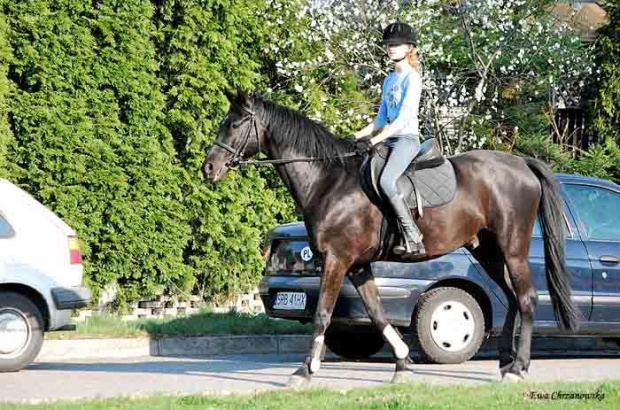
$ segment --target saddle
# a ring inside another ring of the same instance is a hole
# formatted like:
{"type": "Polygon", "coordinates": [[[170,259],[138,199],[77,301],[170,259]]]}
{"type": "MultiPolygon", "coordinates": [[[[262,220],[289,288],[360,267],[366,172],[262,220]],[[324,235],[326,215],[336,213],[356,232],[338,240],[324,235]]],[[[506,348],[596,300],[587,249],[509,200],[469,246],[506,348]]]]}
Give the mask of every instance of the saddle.
{"type": "MultiPolygon", "coordinates": [[[[398,180],[397,185],[399,191],[404,197],[410,209],[414,210],[414,218],[421,219],[424,215],[424,209],[441,206],[453,200],[456,193],[457,184],[454,169],[451,162],[442,155],[438,142],[435,138],[430,138],[421,145],[420,150],[408,168],[398,180]]],[[[396,240],[399,226],[395,219],[390,205],[383,196],[379,184],[379,179],[389,153],[390,148],[382,144],[375,148],[374,152],[365,157],[359,171],[362,189],[368,197],[384,214],[384,225],[382,229],[382,240],[384,249],[391,249],[391,241],[396,240]]]]}

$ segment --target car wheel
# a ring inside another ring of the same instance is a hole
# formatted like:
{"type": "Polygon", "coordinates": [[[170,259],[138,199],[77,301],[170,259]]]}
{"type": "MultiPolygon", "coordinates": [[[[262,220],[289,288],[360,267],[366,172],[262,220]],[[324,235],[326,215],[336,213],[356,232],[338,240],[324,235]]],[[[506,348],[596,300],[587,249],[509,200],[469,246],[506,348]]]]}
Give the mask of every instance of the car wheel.
{"type": "Polygon", "coordinates": [[[43,320],[41,312],[31,300],[21,294],[13,292],[0,292],[0,372],[13,372],[18,371],[29,365],[39,353],[43,342],[43,320]]]}
{"type": "Polygon", "coordinates": [[[364,359],[368,358],[381,350],[385,342],[382,335],[372,326],[332,326],[327,329],[325,336],[325,343],[332,352],[346,359],[355,360],[364,359]]]}
{"type": "Polygon", "coordinates": [[[417,340],[417,344],[423,360],[430,363],[449,364],[461,363],[467,361],[477,353],[483,341],[485,329],[484,316],[479,304],[470,294],[459,288],[447,287],[434,289],[422,295],[414,314],[413,325],[414,336],[417,340]]]}

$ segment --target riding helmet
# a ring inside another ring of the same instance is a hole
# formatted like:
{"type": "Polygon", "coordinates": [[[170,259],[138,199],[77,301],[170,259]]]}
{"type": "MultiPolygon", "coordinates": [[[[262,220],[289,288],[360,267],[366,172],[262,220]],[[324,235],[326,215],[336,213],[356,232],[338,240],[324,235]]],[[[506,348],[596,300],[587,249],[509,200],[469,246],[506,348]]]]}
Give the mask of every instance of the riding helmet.
{"type": "Polygon", "coordinates": [[[382,44],[411,44],[415,46],[417,43],[417,35],[415,30],[409,25],[405,23],[400,22],[396,22],[389,25],[384,29],[383,33],[382,44]]]}

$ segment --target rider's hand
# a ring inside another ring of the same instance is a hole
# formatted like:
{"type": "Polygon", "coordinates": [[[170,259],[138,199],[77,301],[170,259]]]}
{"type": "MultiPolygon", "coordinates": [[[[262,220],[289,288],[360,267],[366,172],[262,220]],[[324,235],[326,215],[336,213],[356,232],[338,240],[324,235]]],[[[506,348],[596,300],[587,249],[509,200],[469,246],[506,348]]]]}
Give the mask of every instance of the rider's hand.
{"type": "Polygon", "coordinates": [[[364,155],[371,151],[373,149],[373,145],[370,139],[364,138],[356,140],[355,145],[355,152],[359,155],[364,155]]]}

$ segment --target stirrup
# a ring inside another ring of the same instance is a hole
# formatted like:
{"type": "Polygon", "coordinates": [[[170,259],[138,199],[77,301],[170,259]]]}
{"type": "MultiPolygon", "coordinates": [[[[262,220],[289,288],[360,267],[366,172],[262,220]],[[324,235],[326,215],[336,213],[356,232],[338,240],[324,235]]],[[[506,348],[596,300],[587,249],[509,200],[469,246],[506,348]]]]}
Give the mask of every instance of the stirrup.
{"type": "Polygon", "coordinates": [[[405,245],[401,244],[395,245],[392,250],[394,254],[401,256],[406,254],[417,255],[422,255],[426,253],[422,240],[418,243],[410,242],[405,239],[403,241],[405,245]]]}
{"type": "Polygon", "coordinates": [[[422,254],[426,252],[422,243],[423,236],[412,217],[410,210],[404,198],[401,194],[397,194],[395,197],[388,198],[393,208],[400,230],[401,238],[404,242],[404,247],[402,243],[393,247],[393,252],[398,255],[409,254],[422,254]]]}
{"type": "Polygon", "coordinates": [[[419,242],[416,242],[407,240],[407,235],[402,227],[399,223],[399,227],[401,232],[401,242],[393,247],[392,252],[398,256],[407,254],[416,255],[421,255],[426,253],[425,248],[423,244],[423,236],[421,233],[419,236],[419,242]]]}

